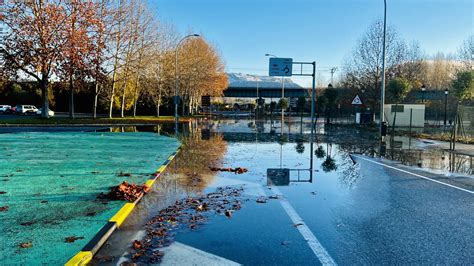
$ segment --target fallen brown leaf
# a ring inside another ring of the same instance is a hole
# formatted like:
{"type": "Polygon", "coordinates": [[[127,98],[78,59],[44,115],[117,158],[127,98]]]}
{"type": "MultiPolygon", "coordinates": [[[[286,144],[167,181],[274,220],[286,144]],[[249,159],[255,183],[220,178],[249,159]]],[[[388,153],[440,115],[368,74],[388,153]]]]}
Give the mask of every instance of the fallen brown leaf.
{"type": "Polygon", "coordinates": [[[136,250],[140,249],[142,248],[142,244],[141,241],[137,240],[134,240],[133,244],[133,248],[136,250]]]}
{"type": "Polygon", "coordinates": [[[18,245],[22,248],[30,248],[32,247],[32,243],[30,242],[23,242],[25,243],[21,243],[18,245]]]}
{"type": "Polygon", "coordinates": [[[25,226],[30,226],[34,224],[35,223],[37,222],[34,221],[30,221],[26,222],[20,223],[20,225],[25,226]]]}
{"type": "Polygon", "coordinates": [[[65,240],[66,243],[71,243],[75,242],[75,241],[80,239],[84,239],[84,237],[68,236],[70,237],[66,237],[65,240]]]}

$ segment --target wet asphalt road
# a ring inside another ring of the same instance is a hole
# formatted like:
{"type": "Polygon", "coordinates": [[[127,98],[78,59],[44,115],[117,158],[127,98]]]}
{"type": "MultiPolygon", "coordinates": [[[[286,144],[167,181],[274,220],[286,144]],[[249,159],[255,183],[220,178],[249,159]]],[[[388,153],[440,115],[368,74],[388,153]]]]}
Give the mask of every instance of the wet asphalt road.
{"type": "MultiPolygon", "coordinates": [[[[332,154],[339,166],[336,171],[324,172],[320,166],[323,159],[317,159],[314,163],[316,170],[313,183],[295,182],[285,187],[278,187],[279,191],[287,200],[330,256],[338,264],[474,264],[474,194],[427,180],[362,159],[367,157],[356,158],[357,165],[353,167],[345,154],[332,146],[332,154]]],[[[254,198],[263,193],[268,196],[273,194],[272,188],[266,186],[266,168],[279,167],[279,144],[263,144],[231,143],[225,159],[225,165],[248,167],[249,173],[239,176],[226,173],[220,174],[213,186],[245,183],[251,200],[229,220],[218,216],[197,232],[178,234],[176,241],[242,264],[251,265],[318,265],[320,261],[278,200],[271,200],[263,204],[256,203],[254,198]]],[[[307,153],[299,154],[294,151],[294,144],[286,144],[282,146],[283,167],[302,168],[309,163],[307,153]]],[[[437,178],[432,173],[426,176],[437,178]]],[[[307,152],[310,145],[305,145],[307,152]]],[[[301,180],[306,177],[301,173],[301,180]]]]}

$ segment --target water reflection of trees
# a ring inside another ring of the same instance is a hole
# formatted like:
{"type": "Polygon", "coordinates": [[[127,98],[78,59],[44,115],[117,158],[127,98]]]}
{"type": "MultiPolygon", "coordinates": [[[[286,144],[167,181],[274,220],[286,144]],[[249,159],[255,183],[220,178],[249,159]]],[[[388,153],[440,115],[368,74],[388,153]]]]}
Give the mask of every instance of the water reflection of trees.
{"type": "MultiPolygon", "coordinates": [[[[326,158],[321,165],[322,168],[324,172],[328,172],[332,171],[337,170],[337,167],[335,159],[332,156],[332,145],[331,143],[327,143],[326,152],[326,158]]],[[[320,145],[316,151],[318,151],[319,147],[321,147],[320,145]]],[[[321,155],[320,153],[319,155],[321,155]]]]}
{"type": "Polygon", "coordinates": [[[191,134],[181,140],[182,144],[180,153],[178,159],[178,163],[177,172],[180,176],[179,183],[188,189],[194,191],[201,191],[214,180],[215,173],[209,170],[210,166],[218,167],[222,165],[222,161],[227,149],[227,143],[221,134],[212,134],[204,139],[203,138],[199,128],[191,134]]]}
{"type": "Polygon", "coordinates": [[[322,145],[320,145],[316,148],[315,153],[316,157],[320,159],[326,156],[326,153],[322,145]]]}
{"type": "Polygon", "coordinates": [[[452,153],[451,152],[431,150],[430,151],[422,150],[404,150],[392,149],[388,152],[389,156],[389,159],[397,161],[405,165],[411,166],[415,166],[433,169],[442,170],[464,174],[468,174],[469,175],[473,174],[472,161],[472,157],[470,156],[452,153]]]}

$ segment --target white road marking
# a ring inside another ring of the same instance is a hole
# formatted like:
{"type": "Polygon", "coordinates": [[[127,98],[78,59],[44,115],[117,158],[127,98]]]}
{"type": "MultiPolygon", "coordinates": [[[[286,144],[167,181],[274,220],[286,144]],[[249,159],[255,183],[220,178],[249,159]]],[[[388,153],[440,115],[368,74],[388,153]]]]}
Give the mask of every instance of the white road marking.
{"type": "Polygon", "coordinates": [[[160,265],[169,266],[182,266],[193,265],[200,266],[198,265],[209,266],[235,266],[242,265],[232,261],[215,255],[204,251],[178,242],[174,242],[173,244],[168,247],[161,249],[165,254],[161,261],[160,265]]]}
{"type": "Polygon", "coordinates": [[[455,186],[450,184],[439,181],[422,175],[414,173],[401,169],[382,163],[366,158],[360,156],[354,155],[356,157],[373,163],[376,164],[405,173],[418,177],[443,185],[456,189],[472,194],[474,194],[474,191],[473,191],[455,186]]]}
{"type": "MultiPolygon", "coordinates": [[[[235,262],[198,249],[192,247],[178,242],[173,242],[170,246],[159,249],[159,250],[164,252],[165,256],[162,258],[161,265],[194,265],[198,266],[200,265],[211,266],[216,265],[231,266],[235,266],[242,265],[235,262]]],[[[119,266],[126,262],[131,261],[127,258],[131,255],[128,251],[124,252],[117,262],[115,266],[119,266]]],[[[143,239],[146,234],[145,230],[141,230],[136,233],[133,239],[143,239]]]]}
{"type": "MultiPolygon", "coordinates": [[[[131,254],[127,251],[125,251],[119,259],[116,264],[116,266],[118,266],[123,265],[121,264],[129,261],[129,260],[127,257],[131,254]]],[[[139,230],[132,239],[134,240],[143,239],[146,235],[146,231],[144,230],[139,230]]]]}
{"type": "Polygon", "coordinates": [[[272,186],[271,189],[275,195],[280,196],[279,202],[287,214],[295,225],[298,224],[297,228],[302,236],[307,242],[309,246],[322,264],[323,265],[338,265],[329,254],[309,228],[291,205],[288,200],[284,197],[276,186],[272,186]]]}

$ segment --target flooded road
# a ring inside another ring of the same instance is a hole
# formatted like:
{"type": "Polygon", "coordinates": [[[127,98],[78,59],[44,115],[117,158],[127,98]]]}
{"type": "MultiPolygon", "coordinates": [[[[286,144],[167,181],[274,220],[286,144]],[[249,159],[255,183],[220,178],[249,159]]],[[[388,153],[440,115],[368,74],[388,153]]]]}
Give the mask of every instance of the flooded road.
{"type": "Polygon", "coordinates": [[[157,183],[153,192],[138,206],[137,211],[119,231],[115,233],[98,254],[94,263],[115,265],[130,260],[131,242],[144,237],[144,224],[158,214],[160,210],[183,198],[214,192],[218,187],[239,186],[244,187],[242,208],[234,212],[230,218],[221,213],[213,213],[203,226],[193,230],[183,227],[173,237],[173,244],[159,250],[164,251],[163,265],[187,265],[191,263],[206,265],[225,265],[242,264],[261,265],[276,264],[280,265],[355,264],[385,263],[389,264],[424,263],[468,264],[473,262],[474,212],[472,157],[436,150],[425,149],[423,141],[411,139],[410,148],[389,146],[384,159],[371,158],[379,152],[373,133],[355,130],[317,127],[318,136],[312,151],[307,132],[311,129],[306,125],[300,126],[295,122],[290,129],[278,127],[277,123],[255,123],[249,120],[224,121],[191,124],[181,152],[170,169],[157,183]],[[211,172],[209,167],[242,167],[249,170],[240,176],[230,172],[211,172]],[[288,169],[289,178],[269,179],[267,169],[288,169]],[[274,186],[280,181],[286,186],[274,186]],[[400,162],[388,160],[392,158],[400,162]]]}

